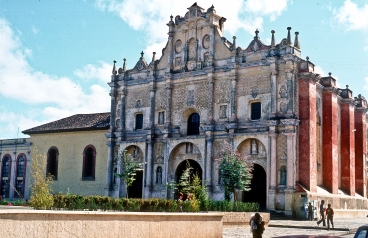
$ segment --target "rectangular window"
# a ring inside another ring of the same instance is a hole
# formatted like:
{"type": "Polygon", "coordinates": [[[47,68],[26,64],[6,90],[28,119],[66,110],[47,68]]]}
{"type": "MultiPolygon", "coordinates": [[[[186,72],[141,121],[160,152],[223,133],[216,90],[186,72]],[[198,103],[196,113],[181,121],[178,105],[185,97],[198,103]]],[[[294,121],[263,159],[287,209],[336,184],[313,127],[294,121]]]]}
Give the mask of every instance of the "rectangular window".
{"type": "Polygon", "coordinates": [[[251,104],[251,120],[257,120],[261,118],[261,103],[259,102],[255,102],[251,104]]]}
{"type": "Polygon", "coordinates": [[[136,119],[135,128],[136,130],[144,128],[143,127],[143,114],[138,114],[136,115],[136,119]]]}

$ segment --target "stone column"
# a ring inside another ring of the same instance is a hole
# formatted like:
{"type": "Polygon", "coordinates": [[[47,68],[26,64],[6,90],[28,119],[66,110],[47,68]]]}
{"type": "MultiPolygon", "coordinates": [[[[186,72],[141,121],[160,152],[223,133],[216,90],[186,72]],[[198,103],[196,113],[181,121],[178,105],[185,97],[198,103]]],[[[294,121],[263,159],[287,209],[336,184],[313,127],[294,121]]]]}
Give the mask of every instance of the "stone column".
{"type": "Polygon", "coordinates": [[[213,122],[214,114],[213,116],[214,108],[213,110],[214,105],[213,100],[214,102],[214,84],[213,73],[211,72],[209,73],[208,74],[208,107],[207,105],[208,111],[208,115],[207,124],[212,124],[213,122]]]}
{"type": "Polygon", "coordinates": [[[16,187],[16,178],[17,174],[16,173],[17,159],[16,155],[17,156],[16,148],[14,148],[14,153],[13,151],[14,157],[9,159],[11,159],[11,161],[10,176],[8,182],[9,180],[9,200],[13,200],[15,191],[14,191],[16,187]]]}
{"type": "Polygon", "coordinates": [[[277,156],[276,152],[277,152],[276,138],[276,134],[274,133],[273,133],[269,135],[270,137],[271,142],[270,153],[270,158],[271,156],[270,162],[271,160],[270,169],[270,188],[275,189],[277,186],[277,156]]]}
{"type": "Polygon", "coordinates": [[[156,90],[155,89],[151,89],[150,92],[150,109],[149,118],[150,122],[149,127],[151,129],[153,129],[154,125],[154,120],[155,122],[154,118],[155,110],[155,94],[156,90]]]}
{"type": "Polygon", "coordinates": [[[355,112],[355,169],[355,182],[356,192],[362,196],[366,198],[367,197],[366,190],[366,162],[365,164],[366,158],[365,154],[366,150],[366,140],[367,136],[366,129],[366,122],[365,124],[367,108],[365,108],[358,104],[358,106],[355,112]]]}
{"type": "Polygon", "coordinates": [[[277,181],[277,156],[276,152],[277,148],[276,143],[276,134],[274,133],[269,134],[270,140],[270,149],[269,147],[270,154],[270,170],[269,185],[268,194],[269,192],[268,205],[268,209],[276,209],[275,204],[276,199],[277,181]]]}
{"type": "MultiPolygon", "coordinates": [[[[166,86],[166,111],[165,128],[167,129],[167,133],[170,134],[171,124],[171,113],[172,95],[172,87],[170,83],[167,83],[166,86]]],[[[167,81],[169,81],[168,79],[167,81]]]]}
{"type": "Polygon", "coordinates": [[[285,133],[285,134],[287,138],[287,178],[286,182],[287,188],[292,189],[294,189],[295,184],[294,180],[294,176],[295,166],[294,167],[295,162],[294,149],[295,148],[294,143],[294,133],[285,133]]]}
{"type": "Polygon", "coordinates": [[[277,111],[276,107],[277,103],[277,77],[276,72],[272,72],[271,75],[271,116],[274,117],[276,116],[276,111],[277,111]]]}
{"type": "Polygon", "coordinates": [[[110,196],[110,192],[112,188],[113,171],[114,153],[114,143],[113,141],[109,141],[107,145],[108,147],[107,167],[106,174],[106,182],[104,190],[105,190],[105,196],[110,196]]]}
{"type": "Polygon", "coordinates": [[[153,142],[152,140],[148,140],[147,143],[147,153],[146,164],[145,179],[146,183],[145,184],[144,198],[148,198],[151,196],[152,184],[152,175],[153,157],[153,142]]]}
{"type": "Polygon", "coordinates": [[[299,126],[299,136],[298,140],[299,146],[299,182],[308,190],[312,193],[317,192],[317,144],[316,140],[317,136],[316,119],[317,114],[316,101],[316,83],[319,78],[312,75],[306,75],[301,75],[298,83],[299,97],[299,108],[303,108],[299,112],[300,125],[299,126]]]}
{"type": "Polygon", "coordinates": [[[125,111],[126,109],[125,104],[126,92],[125,88],[123,88],[121,94],[120,114],[120,122],[121,136],[120,140],[124,140],[125,138],[125,111]]]}
{"type": "Polygon", "coordinates": [[[110,127],[109,132],[110,130],[111,134],[115,131],[116,126],[115,124],[116,106],[116,93],[114,85],[113,87],[112,85],[110,93],[111,99],[110,116],[110,127]]]}
{"type": "Polygon", "coordinates": [[[26,160],[26,164],[25,171],[26,171],[25,175],[26,175],[24,179],[24,198],[25,200],[29,200],[29,189],[30,183],[29,179],[31,170],[31,151],[28,151],[27,153],[26,160]]]}
{"type": "Polygon", "coordinates": [[[230,101],[231,105],[231,121],[234,122],[235,122],[237,117],[236,112],[236,91],[237,81],[235,77],[231,80],[231,103],[230,101]]]}
{"type": "Polygon", "coordinates": [[[325,87],[323,94],[323,134],[323,163],[322,161],[323,169],[323,185],[330,193],[334,194],[338,193],[339,178],[338,157],[339,148],[338,127],[338,97],[336,93],[338,91],[332,88],[325,87]]]}
{"type": "Polygon", "coordinates": [[[213,138],[211,137],[207,138],[206,139],[206,156],[205,175],[205,179],[209,195],[211,198],[213,182],[211,181],[213,180],[212,175],[212,166],[213,148],[213,138]]]}
{"type": "Polygon", "coordinates": [[[354,121],[354,103],[352,99],[343,99],[340,106],[341,112],[341,124],[340,122],[341,128],[341,188],[346,191],[347,191],[350,196],[355,196],[355,139],[354,132],[355,134],[354,121]]]}

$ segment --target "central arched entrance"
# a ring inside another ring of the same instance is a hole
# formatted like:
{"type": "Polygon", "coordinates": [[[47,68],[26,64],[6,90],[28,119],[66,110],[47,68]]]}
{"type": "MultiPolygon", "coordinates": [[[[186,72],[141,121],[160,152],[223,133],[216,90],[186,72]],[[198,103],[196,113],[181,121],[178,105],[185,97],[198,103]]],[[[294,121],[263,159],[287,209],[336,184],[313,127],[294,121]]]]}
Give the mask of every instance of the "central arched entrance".
{"type": "Polygon", "coordinates": [[[135,179],[131,186],[129,187],[128,188],[128,194],[129,198],[142,198],[143,190],[142,192],[143,182],[143,171],[141,170],[137,170],[139,171],[136,171],[135,179]]]}
{"type": "MultiPolygon", "coordinates": [[[[198,175],[202,182],[202,170],[200,166],[196,161],[189,159],[186,160],[182,161],[178,166],[176,170],[175,176],[176,178],[176,182],[179,183],[179,181],[183,173],[186,169],[188,165],[192,168],[190,171],[190,182],[192,182],[195,175],[198,175]]],[[[186,199],[185,196],[184,199],[186,199]]]]}
{"type": "Polygon", "coordinates": [[[243,202],[258,202],[260,205],[260,209],[265,209],[266,207],[267,195],[266,190],[267,192],[267,182],[266,173],[262,166],[258,165],[259,164],[254,164],[252,173],[253,175],[250,186],[251,190],[247,191],[244,191],[243,196],[243,202]]]}

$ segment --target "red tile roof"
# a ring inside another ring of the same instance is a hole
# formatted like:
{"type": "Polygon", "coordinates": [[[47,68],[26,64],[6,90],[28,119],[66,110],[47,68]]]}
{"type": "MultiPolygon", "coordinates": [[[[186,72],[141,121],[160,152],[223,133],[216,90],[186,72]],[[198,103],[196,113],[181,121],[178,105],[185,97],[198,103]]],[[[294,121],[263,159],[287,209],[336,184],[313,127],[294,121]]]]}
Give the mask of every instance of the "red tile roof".
{"type": "Polygon", "coordinates": [[[97,130],[108,129],[110,125],[110,112],[104,113],[82,114],[78,114],[68,117],[36,127],[22,131],[25,134],[35,134],[52,133],[57,132],[76,131],[97,130]]]}

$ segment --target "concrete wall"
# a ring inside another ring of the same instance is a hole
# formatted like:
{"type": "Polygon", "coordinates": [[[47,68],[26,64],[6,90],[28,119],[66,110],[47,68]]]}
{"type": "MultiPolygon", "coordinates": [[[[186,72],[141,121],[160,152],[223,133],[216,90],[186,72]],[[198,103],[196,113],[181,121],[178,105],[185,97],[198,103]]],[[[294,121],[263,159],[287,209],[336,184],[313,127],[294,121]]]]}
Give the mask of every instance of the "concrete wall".
{"type": "Polygon", "coordinates": [[[58,162],[58,179],[53,184],[53,192],[56,193],[60,192],[65,193],[69,192],[82,195],[104,195],[104,189],[106,181],[106,173],[108,149],[106,145],[107,139],[105,136],[106,130],[97,130],[93,131],[62,132],[58,133],[35,134],[31,136],[32,148],[37,147],[39,152],[46,155],[51,146],[57,147],[59,153],[58,162]],[[87,145],[93,145],[96,150],[95,173],[95,181],[86,181],[82,180],[83,156],[83,151],[87,145]]]}
{"type": "Polygon", "coordinates": [[[54,211],[0,210],[0,225],[1,223],[0,237],[14,238],[25,237],[36,237],[40,238],[47,237],[61,238],[72,237],[102,237],[106,238],[110,237],[139,238],[144,238],[148,237],[153,238],[171,237],[192,238],[222,238],[222,215],[215,213],[179,213],[132,213],[110,212],[86,212],[54,211]]]}

